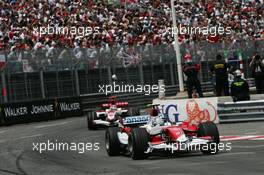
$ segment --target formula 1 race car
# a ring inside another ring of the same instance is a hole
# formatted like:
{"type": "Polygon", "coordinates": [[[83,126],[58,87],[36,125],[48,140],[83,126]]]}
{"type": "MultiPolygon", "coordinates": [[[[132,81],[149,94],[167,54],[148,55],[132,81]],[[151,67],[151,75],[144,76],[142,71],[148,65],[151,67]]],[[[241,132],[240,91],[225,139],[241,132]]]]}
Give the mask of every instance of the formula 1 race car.
{"type": "Polygon", "coordinates": [[[172,124],[167,117],[160,113],[155,116],[148,115],[148,120],[147,124],[136,127],[136,125],[142,123],[141,117],[128,117],[123,119],[120,123],[119,127],[110,128],[106,131],[105,140],[105,144],[107,152],[109,156],[114,156],[118,155],[122,153],[130,155],[134,159],[144,159],[148,157],[152,152],[157,151],[163,151],[171,153],[175,153],[181,151],[190,151],[196,148],[200,151],[205,154],[216,154],[218,151],[218,145],[220,141],[218,129],[216,125],[212,122],[206,122],[198,124],[191,124],[186,121],[172,124]]]}
{"type": "Polygon", "coordinates": [[[105,127],[116,126],[118,125],[118,121],[120,117],[122,118],[127,116],[131,114],[135,115],[139,115],[139,111],[131,108],[129,112],[128,107],[128,102],[123,102],[117,101],[115,96],[113,96],[109,98],[108,102],[100,105],[100,110],[90,113],[88,113],[87,117],[87,121],[88,129],[93,130],[97,129],[99,127],[105,127]]]}

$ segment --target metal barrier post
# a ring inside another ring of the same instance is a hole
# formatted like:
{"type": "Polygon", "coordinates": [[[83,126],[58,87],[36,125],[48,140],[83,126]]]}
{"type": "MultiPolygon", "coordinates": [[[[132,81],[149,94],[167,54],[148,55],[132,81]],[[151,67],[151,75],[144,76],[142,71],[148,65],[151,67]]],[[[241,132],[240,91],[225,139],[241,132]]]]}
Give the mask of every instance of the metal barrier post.
{"type": "Polygon", "coordinates": [[[57,90],[57,96],[60,97],[60,87],[59,74],[58,69],[56,72],[56,76],[57,90]]]}
{"type": "Polygon", "coordinates": [[[140,83],[143,87],[144,84],[144,80],[143,69],[143,67],[141,62],[138,66],[139,70],[140,82],[140,83]]]}
{"type": "Polygon", "coordinates": [[[89,84],[88,77],[89,71],[87,70],[85,70],[85,80],[86,84],[85,82],[86,86],[86,92],[84,93],[89,93],[87,94],[92,93],[89,88],[89,84]]]}
{"type": "Polygon", "coordinates": [[[156,61],[152,58],[155,57],[153,55],[152,48],[149,48],[149,53],[150,59],[151,63],[150,61],[151,75],[151,83],[152,85],[155,84],[154,81],[154,69],[153,71],[154,67],[153,62],[156,61]]]}
{"type": "Polygon", "coordinates": [[[76,95],[79,96],[80,96],[80,91],[79,80],[78,69],[75,68],[74,73],[75,79],[75,83],[76,87],[75,85],[76,89],[76,95]]]}
{"type": "Polygon", "coordinates": [[[25,84],[26,96],[27,99],[29,99],[33,96],[29,97],[28,87],[27,74],[28,73],[24,73],[24,80],[25,84]]]}
{"type": "Polygon", "coordinates": [[[4,98],[4,103],[7,103],[8,102],[7,95],[6,83],[5,74],[4,72],[1,73],[2,83],[2,94],[4,98]]]}
{"type": "Polygon", "coordinates": [[[112,84],[112,78],[111,67],[109,65],[107,68],[108,74],[108,78],[109,84],[112,84]]]}
{"type": "Polygon", "coordinates": [[[173,68],[173,63],[170,63],[170,73],[171,81],[171,85],[175,85],[174,73],[173,68]]]}
{"type": "Polygon", "coordinates": [[[39,72],[40,76],[41,90],[42,97],[44,100],[45,96],[45,88],[44,83],[43,70],[40,70],[40,74],[39,72]]]}
{"type": "MultiPolygon", "coordinates": [[[[201,82],[205,82],[204,79],[202,67],[202,62],[198,63],[200,64],[200,68],[199,72],[200,80],[201,82]]],[[[207,70],[209,70],[208,68],[207,70]]]]}
{"type": "Polygon", "coordinates": [[[178,74],[179,86],[180,92],[184,92],[184,87],[183,74],[181,60],[180,45],[179,47],[178,33],[176,32],[177,26],[176,12],[175,7],[175,3],[174,5],[175,0],[171,0],[171,11],[173,22],[173,26],[174,42],[174,47],[176,54],[176,61],[178,74]]]}
{"type": "Polygon", "coordinates": [[[160,59],[162,60],[162,66],[163,78],[166,82],[167,79],[166,72],[166,68],[165,59],[164,61],[161,57],[160,59]]]}

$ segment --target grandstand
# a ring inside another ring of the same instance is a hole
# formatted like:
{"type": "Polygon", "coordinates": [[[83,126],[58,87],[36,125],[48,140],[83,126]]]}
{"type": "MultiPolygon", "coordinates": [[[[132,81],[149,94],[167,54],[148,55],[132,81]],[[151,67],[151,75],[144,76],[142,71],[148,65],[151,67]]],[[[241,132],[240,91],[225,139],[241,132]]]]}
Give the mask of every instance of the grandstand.
{"type": "MultiPolygon", "coordinates": [[[[32,0],[5,0],[0,2],[0,19],[1,23],[0,27],[1,47],[11,51],[18,50],[44,49],[50,53],[53,48],[60,48],[62,47],[75,48],[79,47],[93,49],[98,47],[103,48],[127,45],[131,46],[140,45],[148,45],[171,44],[173,40],[171,27],[170,0],[157,0],[153,1],[143,0],[109,0],[103,1],[81,0],[70,1],[40,0],[36,1],[32,0]],[[73,27],[90,27],[91,31],[84,36],[70,33],[64,34],[37,34],[33,29],[46,26],[73,27]]],[[[178,24],[184,26],[197,26],[201,27],[208,26],[217,26],[231,27],[233,31],[231,35],[223,35],[214,37],[210,36],[196,35],[185,35],[180,37],[182,43],[199,42],[224,42],[231,43],[235,40],[264,40],[263,0],[239,0],[235,1],[227,0],[210,1],[202,0],[196,0],[189,3],[176,1],[175,5],[176,7],[178,24]]]]}
{"type": "MultiPolygon", "coordinates": [[[[139,78],[134,74],[128,75],[128,69],[136,68],[140,65],[144,68],[150,66],[151,70],[143,70],[144,74],[143,79],[148,73],[152,82],[158,78],[167,78],[170,83],[176,82],[177,76],[171,75],[170,77],[155,71],[155,66],[163,68],[163,72],[174,72],[175,60],[175,52],[173,46],[173,36],[170,0],[156,0],[152,1],[146,0],[73,0],[2,0],[0,4],[0,69],[6,74],[38,72],[51,72],[73,70],[88,70],[99,69],[101,83],[107,70],[115,72],[116,68],[126,68],[121,71],[127,73],[123,75],[125,80],[139,82],[139,78]],[[167,70],[170,63],[171,70],[167,70]]],[[[217,52],[222,53],[227,60],[236,57],[236,52],[242,53],[246,73],[246,77],[250,77],[250,72],[247,67],[250,58],[257,52],[263,55],[264,43],[264,6],[262,0],[220,0],[216,1],[208,0],[195,0],[191,1],[177,0],[175,6],[178,26],[187,27],[207,27],[218,26],[229,27],[233,30],[230,34],[204,35],[200,33],[194,34],[179,34],[179,39],[182,54],[189,53],[193,55],[193,59],[202,64],[201,80],[206,83],[209,79],[207,68],[210,60],[214,59],[217,52]]],[[[11,87],[12,82],[16,82],[12,77],[6,81],[11,87]]],[[[27,75],[23,84],[27,88],[27,75]]],[[[71,73],[72,79],[69,84],[75,81],[71,73]]],[[[85,93],[95,91],[84,90],[85,93]]],[[[15,91],[10,88],[11,94],[15,91]]],[[[36,85],[36,91],[40,85],[36,85]]],[[[146,81],[151,81],[148,77],[146,81]]],[[[16,84],[14,86],[21,86],[16,84]]]]}

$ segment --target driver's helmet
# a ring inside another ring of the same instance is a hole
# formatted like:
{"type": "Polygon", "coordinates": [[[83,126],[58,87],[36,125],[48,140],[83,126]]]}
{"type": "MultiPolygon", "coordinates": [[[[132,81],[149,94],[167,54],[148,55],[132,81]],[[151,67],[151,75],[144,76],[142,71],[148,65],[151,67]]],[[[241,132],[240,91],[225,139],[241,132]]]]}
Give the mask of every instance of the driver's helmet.
{"type": "Polygon", "coordinates": [[[117,110],[117,106],[115,105],[111,105],[110,108],[110,110],[117,110]]]}
{"type": "Polygon", "coordinates": [[[156,121],[157,125],[162,126],[166,125],[165,124],[165,120],[164,115],[160,114],[158,114],[160,115],[156,117],[156,121]]]}

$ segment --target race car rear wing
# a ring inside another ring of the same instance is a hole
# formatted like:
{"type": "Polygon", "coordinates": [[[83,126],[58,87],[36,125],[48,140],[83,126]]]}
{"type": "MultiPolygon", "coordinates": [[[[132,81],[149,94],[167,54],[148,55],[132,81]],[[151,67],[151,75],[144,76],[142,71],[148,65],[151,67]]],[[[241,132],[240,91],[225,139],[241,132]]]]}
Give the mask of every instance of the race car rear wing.
{"type": "MultiPolygon", "coordinates": [[[[117,108],[127,107],[128,106],[128,102],[117,102],[113,105],[116,105],[117,108]]],[[[112,107],[110,106],[114,104],[109,103],[103,103],[105,104],[101,104],[100,107],[105,108],[109,108],[112,107]]]]}

